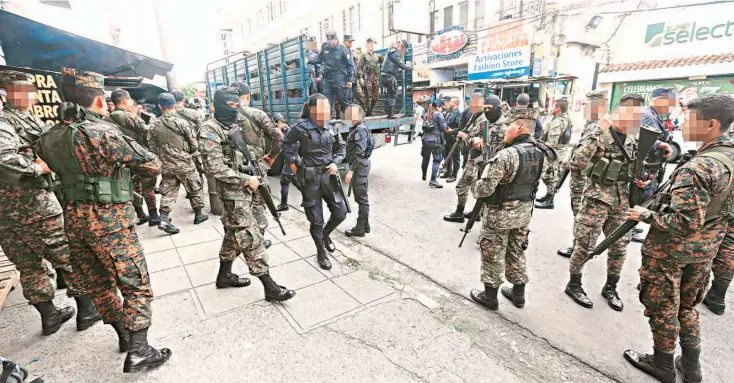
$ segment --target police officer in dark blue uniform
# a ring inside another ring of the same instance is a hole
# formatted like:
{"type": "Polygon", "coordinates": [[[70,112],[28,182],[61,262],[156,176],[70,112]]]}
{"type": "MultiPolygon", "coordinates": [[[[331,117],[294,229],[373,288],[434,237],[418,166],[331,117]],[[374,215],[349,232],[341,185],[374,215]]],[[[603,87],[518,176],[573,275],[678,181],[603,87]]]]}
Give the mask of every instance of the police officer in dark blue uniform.
{"type": "Polygon", "coordinates": [[[316,41],[317,41],[315,36],[311,36],[305,45],[307,50],[306,56],[310,79],[309,94],[321,93],[322,64],[315,64],[321,62],[319,52],[317,48],[316,41]]]}
{"type": "Polygon", "coordinates": [[[335,116],[344,111],[345,106],[349,105],[348,100],[348,91],[352,86],[352,80],[355,76],[355,68],[351,52],[343,45],[339,43],[335,32],[329,32],[326,34],[327,42],[322,45],[318,63],[323,63],[323,79],[322,83],[323,95],[326,96],[335,116]],[[340,105],[338,111],[335,105],[335,99],[338,100],[340,105]]]}
{"type": "Polygon", "coordinates": [[[350,185],[354,193],[355,202],[359,205],[358,216],[356,226],[350,230],[345,231],[346,235],[352,237],[364,237],[366,233],[370,233],[369,216],[368,185],[368,177],[371,166],[370,157],[372,153],[374,146],[373,138],[369,130],[362,122],[365,116],[363,108],[360,105],[354,104],[347,107],[345,114],[347,121],[350,121],[352,126],[347,137],[346,150],[346,160],[349,165],[349,170],[345,178],[345,182],[350,185]]]}
{"type": "Polygon", "coordinates": [[[303,119],[293,126],[284,139],[284,144],[289,145],[299,143],[301,155],[300,163],[292,165],[299,183],[302,185],[303,206],[310,224],[310,232],[317,249],[317,260],[321,268],[327,270],[331,269],[331,264],[325,251],[333,252],[336,248],[329,236],[346,217],[346,205],[342,194],[339,190],[334,176],[339,177],[337,167],[345,157],[346,147],[338,131],[329,121],[331,107],[327,98],[319,93],[309,97],[302,114],[303,119]],[[323,207],[322,201],[326,202],[331,214],[327,223],[324,226],[323,207]]]}
{"type": "Polygon", "coordinates": [[[422,139],[422,179],[426,180],[428,166],[430,158],[433,157],[433,162],[429,186],[436,188],[444,188],[436,179],[440,163],[443,157],[443,151],[445,143],[444,138],[444,133],[447,129],[447,125],[442,112],[444,105],[443,100],[437,98],[431,106],[431,109],[423,126],[422,139]]]}
{"type": "MultiPolygon", "coordinates": [[[[459,105],[459,99],[455,97],[453,98],[446,98],[444,101],[446,106],[444,116],[448,128],[445,134],[445,138],[444,157],[448,156],[457,141],[456,137],[457,137],[461,117],[461,113],[458,107],[459,105]]],[[[451,183],[456,181],[460,165],[460,152],[458,148],[451,154],[451,158],[445,158],[445,163],[444,172],[439,178],[448,178],[446,182],[451,183]]]]}
{"type": "MultiPolygon", "coordinates": [[[[283,166],[281,170],[280,183],[281,202],[276,208],[278,212],[289,211],[288,199],[290,183],[294,185],[300,190],[301,189],[300,185],[296,179],[295,174],[290,165],[298,162],[298,153],[299,143],[294,144],[284,144],[282,154],[283,162],[283,166]]],[[[282,132],[284,137],[289,132],[291,128],[284,116],[280,113],[274,113],[272,118],[282,132]]]]}
{"type": "Polygon", "coordinates": [[[345,33],[343,40],[343,44],[346,49],[350,52],[351,56],[352,67],[354,68],[352,75],[347,81],[353,85],[346,90],[347,104],[344,106],[348,106],[354,103],[356,86],[358,86],[356,76],[356,71],[357,69],[352,48],[352,46],[354,39],[351,35],[345,33]]]}
{"type": "Polygon", "coordinates": [[[392,118],[394,116],[397,93],[397,77],[398,69],[409,71],[413,69],[409,66],[405,65],[402,58],[407,52],[408,44],[406,40],[398,42],[397,47],[389,49],[383,62],[381,68],[381,81],[386,90],[387,95],[385,108],[388,118],[392,118]]]}

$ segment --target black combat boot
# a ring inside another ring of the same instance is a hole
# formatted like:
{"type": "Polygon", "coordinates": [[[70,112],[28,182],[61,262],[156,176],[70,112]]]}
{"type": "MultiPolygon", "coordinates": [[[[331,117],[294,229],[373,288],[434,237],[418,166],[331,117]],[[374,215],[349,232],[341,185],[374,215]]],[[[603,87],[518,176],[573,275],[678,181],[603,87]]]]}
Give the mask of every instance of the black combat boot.
{"type": "Polygon", "coordinates": [[[452,183],[457,181],[457,176],[454,174],[453,174],[449,176],[446,182],[447,183],[452,183]]]}
{"type": "Polygon", "coordinates": [[[42,319],[42,334],[48,336],[53,334],[59,330],[62,324],[71,319],[77,311],[72,307],[57,308],[51,300],[46,302],[41,302],[33,305],[41,315],[42,319]]]}
{"type": "Polygon", "coordinates": [[[280,204],[276,206],[276,210],[277,212],[281,212],[288,211],[289,209],[289,207],[287,203],[281,202],[280,204]]]}
{"type": "Polygon", "coordinates": [[[436,188],[438,189],[443,188],[443,185],[439,183],[435,180],[433,180],[429,182],[429,187],[436,188]]]}
{"type": "Polygon", "coordinates": [[[497,295],[499,288],[494,288],[489,285],[485,283],[485,290],[483,291],[475,289],[471,291],[470,295],[473,300],[483,306],[491,310],[498,310],[498,302],[497,295]]]}
{"type": "Polygon", "coordinates": [[[110,324],[115,331],[118,337],[118,342],[119,352],[122,353],[127,352],[129,348],[129,333],[127,329],[126,330],[121,320],[110,324]]]}
{"type": "Polygon", "coordinates": [[[570,246],[570,247],[559,249],[557,252],[557,254],[561,256],[566,258],[570,258],[571,257],[573,252],[574,246],[570,246]]]}
{"type": "Polygon", "coordinates": [[[366,233],[365,228],[365,223],[366,219],[361,217],[358,217],[357,222],[354,228],[345,231],[345,235],[349,237],[364,237],[366,233]]]}
{"type": "Polygon", "coordinates": [[[700,351],[701,350],[694,347],[681,345],[682,355],[677,357],[675,360],[675,365],[678,371],[680,371],[683,376],[683,383],[698,383],[702,382],[702,373],[699,361],[700,351]]]}
{"type": "Polygon", "coordinates": [[[148,222],[149,218],[146,214],[142,207],[143,206],[135,206],[134,209],[135,209],[138,220],[137,226],[138,225],[142,225],[148,222]]]}
{"type": "Polygon", "coordinates": [[[325,249],[331,253],[335,251],[336,249],[334,242],[331,240],[330,235],[336,227],[331,219],[327,223],[324,228],[323,235],[323,244],[325,249]]]}
{"type": "Polygon", "coordinates": [[[277,284],[268,273],[264,274],[265,275],[258,276],[264,287],[265,293],[265,300],[269,302],[275,301],[279,302],[288,300],[292,298],[296,295],[296,291],[287,289],[286,288],[277,284]]]}
{"type": "Polygon", "coordinates": [[[422,175],[422,179],[424,182],[427,178],[427,176],[426,172],[423,172],[422,175]]]}
{"type": "Polygon", "coordinates": [[[622,300],[619,297],[617,291],[617,286],[620,276],[616,275],[608,275],[606,283],[602,290],[601,295],[606,298],[609,306],[616,311],[622,311],[624,307],[622,300]]]}
{"type": "Polygon", "coordinates": [[[102,319],[101,315],[97,311],[92,299],[87,295],[74,297],[77,305],[77,313],[76,317],[77,331],[82,331],[87,329],[102,319]]]}
{"type": "Polygon", "coordinates": [[[582,274],[570,274],[570,280],[567,285],[565,290],[566,294],[572,298],[576,303],[584,307],[589,308],[593,308],[593,303],[588,297],[584,291],[582,287],[582,274]]]}
{"type": "Polygon", "coordinates": [[[129,350],[126,358],[124,362],[123,373],[131,373],[138,372],[147,368],[154,368],[166,362],[170,357],[172,353],[169,349],[165,348],[158,350],[147,344],[147,334],[148,328],[136,331],[129,331],[129,350]]]}
{"type": "Polygon", "coordinates": [[[217,277],[216,282],[216,288],[241,287],[245,287],[250,285],[251,283],[250,279],[245,277],[241,277],[231,272],[233,261],[220,261],[220,266],[217,277]]]}
{"type": "Polygon", "coordinates": [[[332,266],[327,254],[326,250],[323,245],[323,242],[317,241],[315,243],[317,250],[317,261],[320,267],[325,270],[331,270],[332,266]]]}
{"type": "Polygon", "coordinates": [[[65,278],[63,274],[65,270],[58,268],[55,269],[56,277],[56,288],[59,289],[66,289],[68,286],[65,280],[65,278]]]}
{"type": "Polygon", "coordinates": [[[718,315],[723,315],[725,312],[725,300],[726,292],[729,286],[730,282],[715,277],[709,290],[704,298],[703,303],[714,313],[718,315]]]}
{"type": "Polygon", "coordinates": [[[162,212],[160,214],[160,221],[158,225],[158,229],[163,231],[169,234],[176,234],[180,232],[180,230],[173,225],[170,221],[168,213],[162,212]]]}
{"type": "Polygon", "coordinates": [[[447,171],[443,171],[441,174],[440,173],[438,178],[445,179],[449,177],[449,171],[445,170],[447,171]]]}
{"type": "Polygon", "coordinates": [[[548,201],[546,200],[549,198],[549,194],[547,192],[545,195],[541,197],[536,199],[535,201],[536,203],[548,201]]]}
{"type": "Polygon", "coordinates": [[[366,217],[365,218],[364,229],[365,233],[369,233],[371,232],[371,228],[369,222],[369,216],[368,216],[366,217]]]}
{"type": "Polygon", "coordinates": [[[626,360],[635,367],[650,375],[659,381],[665,383],[676,383],[676,375],[674,367],[674,354],[665,353],[655,348],[654,350],[654,354],[640,354],[633,350],[628,350],[623,353],[626,360]]]}
{"type": "Polygon", "coordinates": [[[552,194],[548,194],[546,199],[535,203],[535,207],[539,209],[554,209],[554,193],[552,194]]]}
{"type": "Polygon", "coordinates": [[[450,214],[443,217],[444,221],[459,223],[464,223],[464,205],[458,204],[457,205],[456,210],[450,214]]]}
{"type": "Polygon", "coordinates": [[[201,208],[194,210],[195,215],[194,224],[196,225],[204,222],[208,220],[210,216],[203,214],[203,213],[201,208]]]}
{"type": "Polygon", "coordinates": [[[158,213],[158,209],[156,208],[149,208],[149,218],[148,222],[149,226],[158,226],[160,223],[160,217],[158,213]]]}
{"type": "Polygon", "coordinates": [[[513,303],[515,307],[519,308],[523,308],[525,304],[525,283],[520,285],[515,285],[511,288],[507,287],[502,287],[501,291],[502,295],[508,299],[513,303]]]}

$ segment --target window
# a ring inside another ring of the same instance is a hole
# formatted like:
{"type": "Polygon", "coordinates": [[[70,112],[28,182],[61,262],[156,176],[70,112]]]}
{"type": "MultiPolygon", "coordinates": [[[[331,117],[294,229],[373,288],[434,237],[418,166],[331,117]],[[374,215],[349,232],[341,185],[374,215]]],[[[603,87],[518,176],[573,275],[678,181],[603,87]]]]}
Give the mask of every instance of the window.
{"type": "Polygon", "coordinates": [[[279,3],[279,7],[280,13],[281,15],[285,13],[284,10],[284,0],[281,0],[277,3],[279,3]]]}
{"type": "Polygon", "coordinates": [[[485,21],[486,5],[485,0],[475,0],[475,29],[479,29],[485,26],[485,21]]]}
{"type": "Polygon", "coordinates": [[[319,35],[320,41],[325,41],[325,38],[323,26],[323,22],[319,22],[319,35]]]}
{"type": "Polygon", "coordinates": [[[449,7],[444,8],[444,23],[443,28],[445,28],[449,27],[453,25],[453,6],[449,6],[449,7]]]}
{"type": "Polygon", "coordinates": [[[357,21],[358,31],[362,32],[361,31],[361,19],[362,21],[361,14],[361,3],[358,3],[357,6],[357,21]]]}
{"type": "Polygon", "coordinates": [[[418,37],[418,43],[421,43],[423,39],[423,35],[419,34],[418,37]]]}
{"type": "Polygon", "coordinates": [[[343,33],[343,35],[345,35],[349,33],[348,29],[347,18],[347,11],[343,9],[342,14],[343,33]]]}
{"type": "Polygon", "coordinates": [[[248,28],[248,36],[251,36],[252,34],[252,18],[250,18],[247,20],[248,28]]]}
{"type": "Polygon", "coordinates": [[[468,27],[468,1],[462,1],[464,2],[459,3],[459,25],[466,27],[464,28],[468,27]]]}
{"type": "MultiPolygon", "coordinates": [[[[331,31],[330,28],[330,18],[326,18],[325,20],[324,18],[323,25],[324,29],[324,33],[327,33],[331,31]]],[[[324,40],[325,42],[325,39],[324,40]]]]}
{"type": "Polygon", "coordinates": [[[435,12],[431,12],[430,27],[430,34],[433,35],[435,34],[438,20],[438,11],[433,11],[435,12]]]}
{"type": "Polygon", "coordinates": [[[355,17],[354,13],[355,10],[353,6],[349,8],[349,14],[348,18],[349,24],[349,31],[353,36],[356,32],[355,27],[355,17]]]}
{"type": "MultiPolygon", "coordinates": [[[[515,0],[500,0],[498,9],[498,20],[504,20],[513,18],[515,11],[515,0]]],[[[521,13],[519,16],[521,17],[521,13]]]]}

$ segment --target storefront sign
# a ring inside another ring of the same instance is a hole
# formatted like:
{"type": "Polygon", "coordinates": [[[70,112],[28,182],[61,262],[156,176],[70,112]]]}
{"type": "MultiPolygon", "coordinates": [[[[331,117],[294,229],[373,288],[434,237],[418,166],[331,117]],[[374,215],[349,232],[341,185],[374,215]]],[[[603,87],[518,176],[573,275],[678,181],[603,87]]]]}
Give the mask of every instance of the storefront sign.
{"type": "Polygon", "coordinates": [[[463,26],[453,26],[439,31],[431,42],[430,47],[430,52],[428,58],[428,63],[439,61],[455,59],[462,56],[464,49],[469,42],[469,38],[465,32],[463,26]]]}
{"type": "Polygon", "coordinates": [[[648,104],[653,90],[662,87],[675,89],[679,103],[685,104],[698,97],[714,93],[726,94],[734,97],[734,77],[730,76],[728,77],[719,77],[700,80],[676,79],[619,83],[614,84],[612,100],[612,107],[618,105],[619,101],[624,95],[631,94],[639,94],[643,96],[648,104]]]}
{"type": "Polygon", "coordinates": [[[727,39],[734,36],[734,20],[713,24],[692,22],[677,24],[663,22],[648,25],[645,37],[645,43],[651,47],[655,47],[676,44],[692,43],[698,41],[704,41],[710,39],[727,39]]]}
{"type": "Polygon", "coordinates": [[[468,77],[468,70],[466,69],[455,69],[454,72],[454,80],[457,81],[462,80],[466,80],[468,77]]]}
{"type": "Polygon", "coordinates": [[[469,80],[474,80],[508,78],[527,76],[530,72],[530,33],[526,31],[522,21],[515,21],[488,28],[486,37],[479,40],[477,54],[469,59],[469,80]]]}
{"type": "Polygon", "coordinates": [[[413,92],[413,101],[416,102],[425,102],[430,101],[432,96],[435,92],[431,90],[428,91],[417,91],[413,92]]]}
{"type": "MultiPolygon", "coordinates": [[[[57,88],[60,84],[61,77],[60,73],[50,72],[26,68],[20,68],[0,66],[0,71],[5,70],[18,70],[32,75],[32,83],[37,87],[37,102],[32,109],[33,113],[48,125],[52,125],[58,123],[58,108],[62,101],[57,88]]],[[[3,104],[7,100],[1,96],[3,104]]]]}
{"type": "Polygon", "coordinates": [[[417,67],[413,69],[412,78],[413,83],[419,82],[423,82],[430,81],[430,72],[431,72],[430,68],[426,67],[417,67]]]}

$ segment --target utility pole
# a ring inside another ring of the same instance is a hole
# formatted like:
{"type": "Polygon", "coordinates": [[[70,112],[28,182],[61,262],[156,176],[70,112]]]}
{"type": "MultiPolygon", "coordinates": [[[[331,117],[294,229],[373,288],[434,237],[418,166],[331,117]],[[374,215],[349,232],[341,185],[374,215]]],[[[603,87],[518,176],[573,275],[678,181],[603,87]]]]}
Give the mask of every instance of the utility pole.
{"type": "MultiPolygon", "coordinates": [[[[163,2],[167,0],[153,0],[154,11],[158,33],[162,59],[165,61],[170,62],[170,58],[168,52],[167,42],[168,42],[166,29],[161,20],[161,12],[163,8],[163,2]]],[[[166,73],[166,79],[168,90],[171,91],[178,87],[175,69],[173,69],[166,73]]]]}

